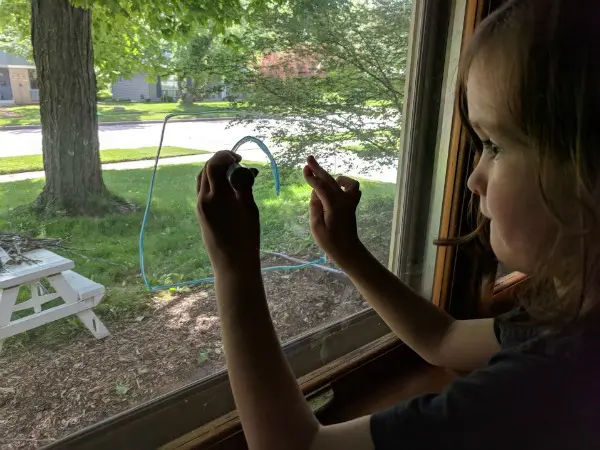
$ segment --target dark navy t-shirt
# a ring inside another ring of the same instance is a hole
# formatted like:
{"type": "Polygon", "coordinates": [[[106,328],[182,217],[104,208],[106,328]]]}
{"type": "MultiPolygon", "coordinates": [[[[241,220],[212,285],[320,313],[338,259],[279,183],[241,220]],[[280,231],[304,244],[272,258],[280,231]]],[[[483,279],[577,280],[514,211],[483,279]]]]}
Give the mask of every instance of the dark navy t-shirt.
{"type": "Polygon", "coordinates": [[[407,402],[373,414],[371,421],[371,431],[376,450],[424,450],[517,449],[538,450],[563,449],[567,450],[600,449],[600,330],[590,324],[566,330],[559,334],[544,334],[524,321],[524,310],[515,310],[496,319],[494,326],[502,350],[491,358],[487,367],[456,380],[441,393],[419,396],[407,402]]]}

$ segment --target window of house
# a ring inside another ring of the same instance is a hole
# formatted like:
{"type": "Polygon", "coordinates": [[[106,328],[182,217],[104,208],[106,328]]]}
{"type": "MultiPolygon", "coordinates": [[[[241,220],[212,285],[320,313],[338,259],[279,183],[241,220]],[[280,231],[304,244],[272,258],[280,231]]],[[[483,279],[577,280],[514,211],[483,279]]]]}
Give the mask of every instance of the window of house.
{"type": "MultiPolygon", "coordinates": [[[[319,67],[292,76],[260,78],[260,59],[255,70],[241,70],[253,79],[245,86],[232,86],[231,90],[250,103],[253,121],[168,121],[143,240],[144,284],[138,259],[140,227],[152,172],[151,164],[139,163],[126,170],[104,170],[106,184],[112,192],[141,207],[137,211],[97,218],[60,218],[39,223],[0,211],[0,228],[17,229],[25,223],[46,237],[68,237],[68,244],[52,250],[74,261],[74,271],[106,287],[106,294],[94,311],[111,335],[99,340],[74,317],[45,325],[7,339],[0,357],[0,376],[10,390],[0,390],[0,416],[8,438],[25,448],[32,439],[44,443],[76,443],[78,439],[98,439],[113,448],[119,433],[143,427],[136,439],[152,448],[235,409],[229,388],[213,287],[209,281],[189,287],[180,284],[212,275],[194,213],[195,176],[210,153],[228,147],[247,135],[259,136],[272,151],[280,167],[281,193],[276,196],[274,177],[263,152],[255,145],[248,144],[239,149],[246,162],[261,168],[254,192],[261,216],[264,280],[272,318],[296,376],[302,376],[390,332],[335,263],[326,259],[310,235],[307,218],[310,190],[301,177],[301,164],[307,154],[314,154],[331,172],[360,178],[363,195],[356,215],[361,239],[379,260],[426,296],[431,296],[437,252],[432,243],[439,231],[454,102],[453,91],[467,1],[456,0],[439,14],[449,33],[428,30],[434,16],[426,0],[373,2],[346,0],[332,4],[313,3],[321,14],[272,20],[267,16],[261,26],[264,55],[269,53],[269,38],[286,52],[293,51],[300,67],[319,67]],[[439,64],[427,65],[427,49],[436,49],[439,64]],[[164,426],[174,412],[186,417],[164,426]],[[436,46],[426,45],[427,39],[436,39],[436,46]],[[423,101],[438,108],[423,108],[423,101]],[[159,420],[152,427],[144,420],[159,420]],[[306,28],[297,29],[300,19],[306,28]]],[[[162,123],[128,129],[111,128],[100,136],[101,152],[119,149],[153,155],[161,136],[162,123]]],[[[43,180],[0,184],[0,204],[13,208],[33,200],[43,186],[43,180]]],[[[52,292],[51,286],[41,283],[39,296],[52,292]]]]}
{"type": "Polygon", "coordinates": [[[30,89],[34,90],[39,89],[38,79],[37,72],[35,69],[29,69],[28,71],[29,77],[30,89]]]}

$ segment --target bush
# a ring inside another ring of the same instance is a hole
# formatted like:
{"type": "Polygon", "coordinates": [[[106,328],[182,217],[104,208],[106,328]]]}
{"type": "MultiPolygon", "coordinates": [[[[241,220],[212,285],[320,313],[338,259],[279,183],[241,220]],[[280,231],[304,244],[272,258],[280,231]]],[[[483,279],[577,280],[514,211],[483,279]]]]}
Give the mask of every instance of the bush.
{"type": "Polygon", "coordinates": [[[99,101],[103,101],[112,99],[112,94],[110,90],[111,89],[106,88],[98,90],[97,95],[97,100],[99,101]]]}

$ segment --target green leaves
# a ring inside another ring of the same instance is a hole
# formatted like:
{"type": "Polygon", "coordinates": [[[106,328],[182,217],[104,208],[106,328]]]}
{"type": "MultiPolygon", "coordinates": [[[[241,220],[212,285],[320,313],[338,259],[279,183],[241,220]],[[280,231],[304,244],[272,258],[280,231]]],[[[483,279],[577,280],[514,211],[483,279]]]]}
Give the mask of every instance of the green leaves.
{"type": "Polygon", "coordinates": [[[10,54],[32,60],[32,51],[30,37],[30,8],[28,0],[0,0],[0,50],[4,51],[10,54]]]}
{"type": "MultiPolygon", "coordinates": [[[[150,0],[70,0],[74,6],[92,10],[93,28],[94,61],[99,85],[106,85],[116,80],[119,75],[126,78],[138,72],[146,73],[151,77],[168,72],[169,62],[167,55],[179,46],[188,42],[191,34],[198,30],[204,29],[216,34],[225,32],[228,27],[240,22],[250,14],[257,13],[273,2],[269,0],[252,0],[248,1],[234,0],[166,0],[158,3],[150,0]]],[[[30,29],[31,13],[28,0],[0,0],[0,50],[16,55],[32,58],[30,29]]]]}
{"type": "Polygon", "coordinates": [[[360,148],[360,158],[371,165],[386,165],[396,161],[399,144],[399,130],[404,98],[405,69],[412,4],[409,0],[376,0],[365,2],[358,0],[297,0],[289,4],[269,8],[252,17],[253,25],[245,29],[242,39],[246,47],[238,50],[238,59],[246,68],[241,71],[230,64],[229,80],[235,90],[246,93],[243,101],[249,113],[245,120],[255,124],[261,132],[284,143],[284,150],[277,155],[280,164],[298,165],[309,154],[328,155],[339,150],[360,148]],[[250,114],[281,118],[278,124],[254,119],[250,114]]]}

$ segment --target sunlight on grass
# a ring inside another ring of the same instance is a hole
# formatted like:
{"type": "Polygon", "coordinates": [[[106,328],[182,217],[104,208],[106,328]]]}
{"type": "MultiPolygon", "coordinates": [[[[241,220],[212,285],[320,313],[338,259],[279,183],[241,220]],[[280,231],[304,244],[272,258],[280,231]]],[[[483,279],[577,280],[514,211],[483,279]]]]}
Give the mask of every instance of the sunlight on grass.
{"type": "MultiPolygon", "coordinates": [[[[233,115],[226,111],[232,109],[232,102],[205,102],[188,105],[176,103],[112,102],[98,103],[98,119],[99,123],[130,121],[161,120],[169,113],[206,113],[203,117],[225,117],[233,115]],[[123,108],[125,110],[117,110],[123,108]]],[[[21,125],[40,125],[39,105],[29,105],[25,106],[0,107],[0,127],[10,125],[16,126],[21,125]]],[[[173,118],[176,120],[181,118],[173,118]]]]}

